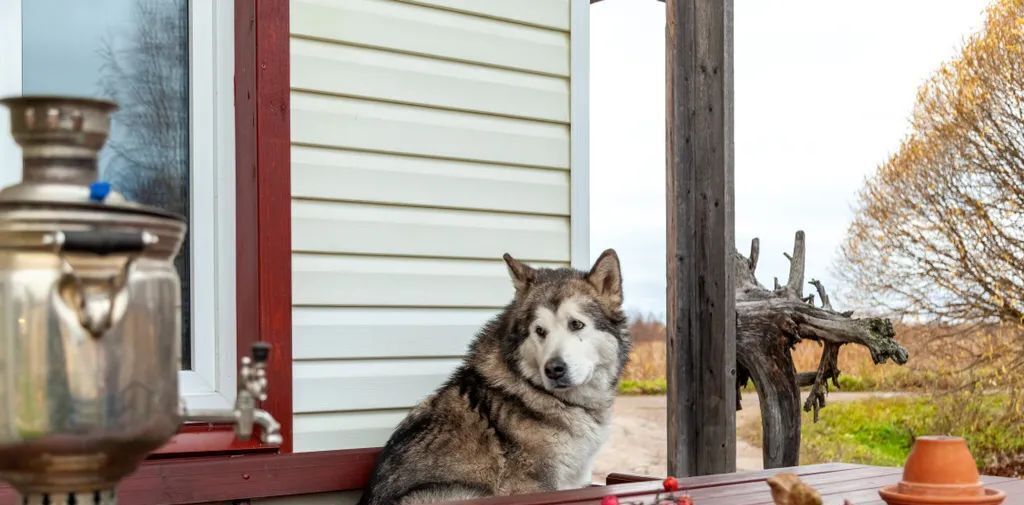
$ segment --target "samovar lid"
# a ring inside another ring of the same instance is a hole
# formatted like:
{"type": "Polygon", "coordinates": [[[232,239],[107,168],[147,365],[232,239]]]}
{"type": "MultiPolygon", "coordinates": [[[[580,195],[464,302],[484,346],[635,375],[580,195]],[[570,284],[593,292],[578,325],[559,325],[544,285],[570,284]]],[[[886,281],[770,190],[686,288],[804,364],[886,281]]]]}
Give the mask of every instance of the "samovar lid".
{"type": "Polygon", "coordinates": [[[146,249],[146,254],[170,259],[177,254],[185,234],[186,224],[184,217],[161,209],[132,202],[111,188],[109,183],[98,180],[97,158],[110,130],[110,114],[118,107],[112,102],[88,98],[49,96],[27,96],[0,100],[10,111],[11,133],[23,152],[22,182],[0,190],[0,248],[52,249],[54,232],[87,232],[99,238],[98,231],[141,233],[145,232],[157,237],[156,244],[146,249]]]}
{"type": "Polygon", "coordinates": [[[132,202],[98,178],[97,159],[110,131],[110,114],[118,108],[112,101],[90,98],[51,96],[24,96],[0,99],[10,111],[11,134],[23,150],[22,182],[0,190],[0,209],[21,206],[65,207],[69,210],[85,210],[140,214],[161,218],[185,221],[182,216],[161,209],[132,202]]]}

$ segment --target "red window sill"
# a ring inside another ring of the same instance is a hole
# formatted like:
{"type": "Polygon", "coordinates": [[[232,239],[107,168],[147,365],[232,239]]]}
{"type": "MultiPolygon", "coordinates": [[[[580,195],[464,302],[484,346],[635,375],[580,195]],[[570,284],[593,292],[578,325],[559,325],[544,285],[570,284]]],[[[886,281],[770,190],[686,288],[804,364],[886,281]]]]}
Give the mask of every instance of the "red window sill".
{"type": "Polygon", "coordinates": [[[255,434],[253,438],[248,441],[240,441],[235,437],[233,425],[196,423],[183,426],[180,432],[166,444],[149,455],[147,459],[152,460],[186,457],[197,457],[254,453],[278,453],[277,447],[263,445],[255,434]]]}

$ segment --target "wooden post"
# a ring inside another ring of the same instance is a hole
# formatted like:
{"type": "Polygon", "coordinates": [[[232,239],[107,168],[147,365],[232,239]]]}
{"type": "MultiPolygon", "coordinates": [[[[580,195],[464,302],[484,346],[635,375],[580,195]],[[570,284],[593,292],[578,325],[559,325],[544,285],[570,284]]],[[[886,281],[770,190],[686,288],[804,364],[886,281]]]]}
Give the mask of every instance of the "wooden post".
{"type": "Polygon", "coordinates": [[[735,346],[736,323],[733,262],[734,240],[733,128],[733,0],[668,0],[666,38],[667,201],[668,407],[668,472],[678,476],[735,472],[736,351],[735,346]]]}

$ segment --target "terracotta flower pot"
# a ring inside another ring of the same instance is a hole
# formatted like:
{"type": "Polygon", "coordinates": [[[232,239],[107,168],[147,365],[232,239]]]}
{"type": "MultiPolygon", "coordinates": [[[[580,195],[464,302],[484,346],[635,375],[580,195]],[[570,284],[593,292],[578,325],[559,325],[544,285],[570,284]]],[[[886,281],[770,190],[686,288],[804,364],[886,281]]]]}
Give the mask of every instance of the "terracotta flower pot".
{"type": "Polygon", "coordinates": [[[959,437],[939,436],[923,436],[916,439],[904,467],[903,478],[898,485],[885,487],[878,492],[889,505],[914,505],[933,504],[962,505],[993,505],[1001,503],[1005,498],[1005,493],[998,490],[983,488],[976,465],[964,439],[959,437]]]}
{"type": "Polygon", "coordinates": [[[935,496],[979,496],[983,494],[983,490],[976,464],[963,438],[943,436],[923,436],[916,439],[904,467],[903,479],[899,484],[898,489],[901,494],[935,496]]]}

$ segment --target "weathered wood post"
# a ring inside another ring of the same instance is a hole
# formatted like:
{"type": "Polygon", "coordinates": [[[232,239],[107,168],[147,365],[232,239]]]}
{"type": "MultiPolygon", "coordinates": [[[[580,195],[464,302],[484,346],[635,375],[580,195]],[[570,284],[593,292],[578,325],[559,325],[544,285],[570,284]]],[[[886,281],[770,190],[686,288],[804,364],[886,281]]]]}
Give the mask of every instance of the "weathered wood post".
{"type": "Polygon", "coordinates": [[[733,0],[668,0],[666,38],[667,204],[668,404],[668,473],[679,476],[735,472],[736,326],[733,256],[734,246],[733,88],[733,0]]]}

